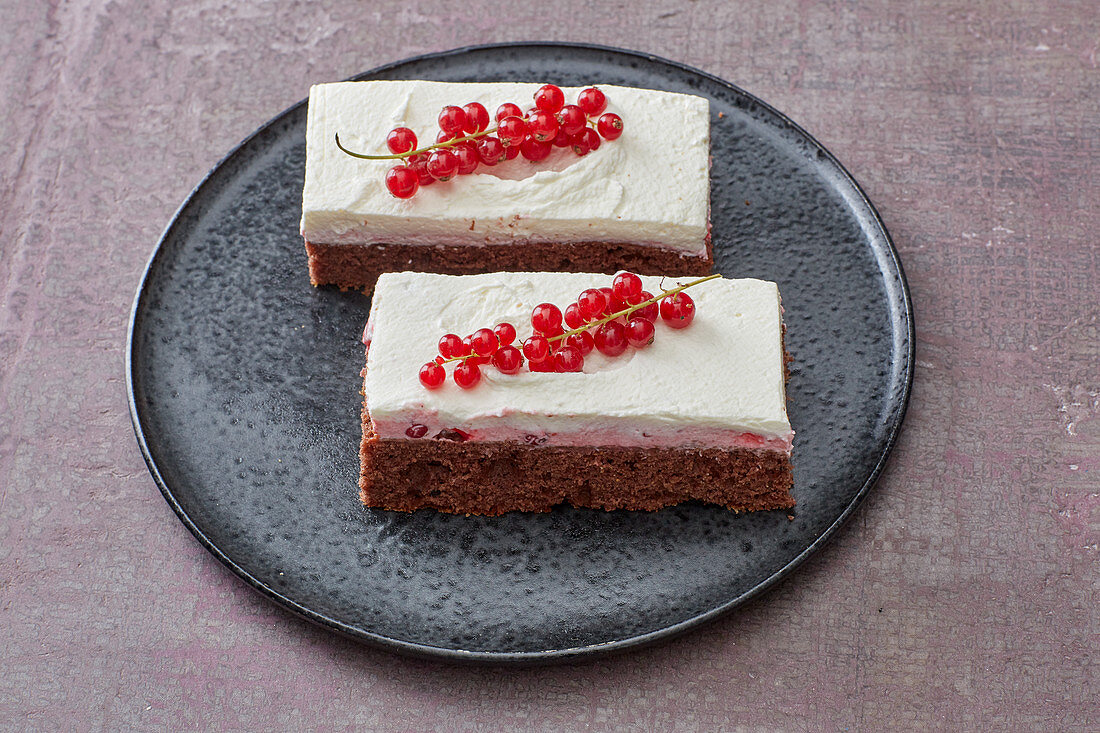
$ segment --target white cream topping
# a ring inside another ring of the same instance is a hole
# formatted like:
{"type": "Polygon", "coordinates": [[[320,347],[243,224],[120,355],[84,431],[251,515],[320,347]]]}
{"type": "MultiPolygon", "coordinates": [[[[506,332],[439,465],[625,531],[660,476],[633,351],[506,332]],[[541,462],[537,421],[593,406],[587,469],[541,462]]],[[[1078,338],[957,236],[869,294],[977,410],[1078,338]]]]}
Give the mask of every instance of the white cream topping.
{"type": "MultiPolygon", "coordinates": [[[[507,320],[518,329],[517,344],[532,334],[529,317],[533,306],[546,301],[563,308],[587,288],[610,285],[611,276],[569,273],[492,273],[462,276],[402,272],[381,274],[375,288],[370,317],[371,334],[364,391],[376,432],[385,438],[404,438],[410,425],[424,425],[429,438],[446,429],[458,429],[479,440],[525,440],[554,445],[730,446],[746,444],[745,433],[760,437],[767,447],[789,450],[792,433],[785,410],[785,377],[780,300],[776,284],[754,279],[712,280],[687,290],[698,306],[693,324],[678,331],[659,322],[652,346],[611,359],[591,351],[580,374],[522,372],[507,376],[486,364],[479,386],[462,391],[449,376],[442,388],[430,392],[418,380],[418,369],[437,354],[437,339],[449,332],[462,336],[507,320]]],[[[646,290],[659,293],[662,277],[642,277],[646,290]]],[[[664,278],[666,289],[692,278],[664,278]]]]}
{"type": "MultiPolygon", "coordinates": [[[[416,133],[421,147],[435,142],[438,115],[443,106],[482,102],[493,117],[498,106],[510,100],[525,109],[532,107],[536,83],[449,83],[418,81],[374,81],[316,84],[310,91],[307,128],[307,154],[301,233],[309,242],[326,243],[480,244],[522,242],[626,242],[653,245],[704,257],[709,215],[709,102],[699,96],[603,85],[609,109],[624,119],[624,135],[581,158],[568,149],[555,148],[549,160],[533,164],[520,158],[490,167],[481,164],[475,173],[423,187],[411,199],[395,199],[385,187],[384,176],[397,160],[369,161],[349,157],[335,146],[335,134],[348,149],[367,154],[388,154],[385,138],[392,128],[406,125],[416,133]]],[[[563,88],[567,102],[575,102],[579,88],[563,88]]]]}

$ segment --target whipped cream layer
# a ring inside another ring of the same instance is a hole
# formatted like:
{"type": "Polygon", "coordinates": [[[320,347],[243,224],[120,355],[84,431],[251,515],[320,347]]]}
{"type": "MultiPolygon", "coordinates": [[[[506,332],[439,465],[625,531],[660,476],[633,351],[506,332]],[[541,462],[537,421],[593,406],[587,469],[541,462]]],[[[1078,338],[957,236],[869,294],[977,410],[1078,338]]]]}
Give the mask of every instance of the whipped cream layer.
{"type": "MultiPolygon", "coordinates": [[[[403,272],[379,276],[364,337],[369,340],[364,392],[375,434],[385,439],[460,437],[446,431],[460,431],[468,440],[519,441],[534,445],[759,448],[789,452],[793,435],[785,410],[785,376],[780,297],[775,283],[752,279],[717,279],[688,289],[698,309],[690,327],[676,331],[658,320],[654,344],[643,350],[628,349],[621,357],[608,358],[594,350],[586,356],[583,373],[501,373],[489,364],[482,367],[482,380],[474,389],[462,390],[452,380],[453,364],[447,364],[448,380],[439,390],[427,390],[418,380],[418,369],[437,355],[437,340],[446,333],[465,335],[506,320],[518,329],[517,345],[531,335],[530,312],[537,303],[550,302],[563,308],[587,288],[611,285],[611,275],[568,273],[492,273],[463,276],[403,272]]],[[[646,291],[660,292],[661,277],[642,277],[646,291]]],[[[666,289],[692,278],[663,278],[666,289]]]]}
{"type": "MultiPolygon", "coordinates": [[[[420,148],[435,142],[438,112],[445,106],[481,102],[493,117],[498,106],[509,101],[530,109],[538,83],[449,83],[418,81],[371,81],[322,84],[311,87],[308,109],[306,170],[300,231],[307,241],[326,244],[377,243],[473,245],[529,242],[598,242],[647,244],[692,255],[705,256],[709,211],[709,103],[704,97],[600,84],[608,99],[608,110],[624,118],[624,134],[615,141],[603,141],[598,150],[580,158],[570,149],[555,148],[548,160],[532,164],[521,157],[493,166],[480,165],[475,173],[422,187],[411,199],[395,199],[384,186],[385,174],[398,160],[367,161],[350,157],[335,147],[335,134],[348,149],[365,154],[387,154],[386,133],[401,125],[417,133],[420,148]]],[[[574,103],[581,88],[565,88],[566,103],[574,103]]]]}

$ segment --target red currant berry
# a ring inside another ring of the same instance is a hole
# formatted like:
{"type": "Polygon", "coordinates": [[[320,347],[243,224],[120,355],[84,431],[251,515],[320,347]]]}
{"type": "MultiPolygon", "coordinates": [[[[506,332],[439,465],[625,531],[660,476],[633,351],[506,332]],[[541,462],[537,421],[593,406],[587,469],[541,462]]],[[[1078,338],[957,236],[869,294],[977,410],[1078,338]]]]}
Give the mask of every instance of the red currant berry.
{"type": "Polygon", "coordinates": [[[427,171],[436,179],[442,181],[450,180],[456,173],[458,168],[458,161],[454,153],[446,149],[434,150],[430,155],[427,164],[427,171]]]}
{"type": "Polygon", "coordinates": [[[599,137],[599,133],[591,128],[585,128],[583,133],[584,137],[584,144],[588,146],[588,152],[591,152],[599,150],[599,146],[604,141],[599,137]]]}
{"type": "Polygon", "coordinates": [[[587,116],[596,116],[603,112],[606,108],[607,102],[605,94],[600,89],[593,87],[582,90],[578,96],[577,105],[587,116]]]}
{"type": "Polygon", "coordinates": [[[554,360],[553,356],[549,356],[546,358],[538,362],[530,361],[527,363],[531,372],[555,372],[554,360]]]}
{"type": "Polygon", "coordinates": [[[478,355],[474,349],[474,345],[473,341],[474,335],[472,334],[463,339],[464,348],[466,351],[467,356],[466,360],[473,364],[480,364],[487,363],[490,359],[486,356],[478,355]]]}
{"type": "Polygon", "coordinates": [[[460,175],[466,175],[475,171],[480,161],[476,143],[472,141],[466,141],[458,143],[451,147],[457,161],[457,173],[460,175]]]}
{"type": "Polygon", "coordinates": [[[555,147],[571,147],[573,143],[572,137],[566,133],[564,129],[559,127],[558,133],[550,143],[555,147]]]}
{"type": "Polygon", "coordinates": [[[434,362],[440,365],[444,364],[446,360],[443,356],[436,356],[434,360],[434,362]]]}
{"type": "Polygon", "coordinates": [[[693,300],[685,292],[680,292],[663,299],[660,303],[660,314],[663,321],[669,326],[676,329],[685,328],[691,324],[695,313],[695,306],[693,300]]]}
{"type": "Polygon", "coordinates": [[[582,314],[579,303],[573,303],[566,307],[563,316],[564,323],[568,326],[570,330],[579,328],[585,324],[588,320],[582,314]]]}
{"type": "Polygon", "coordinates": [[[477,143],[477,151],[480,161],[486,165],[491,166],[495,165],[505,159],[505,148],[499,139],[490,135],[481,139],[477,143]]]}
{"type": "Polygon", "coordinates": [[[493,332],[497,336],[499,344],[503,346],[510,344],[516,339],[516,330],[512,324],[506,322],[502,322],[494,327],[493,332]]]}
{"type": "Polygon", "coordinates": [[[479,383],[481,376],[480,366],[469,361],[463,361],[454,369],[453,376],[454,380],[458,386],[464,389],[471,389],[479,383]]]}
{"type": "MultiPolygon", "coordinates": [[[[560,328],[562,324],[562,314],[558,307],[549,303],[543,303],[535,307],[532,312],[531,323],[536,332],[544,334],[548,333],[560,328]]],[[[527,358],[532,358],[529,354],[527,358]]]]}
{"type": "Polygon", "coordinates": [[[532,137],[539,142],[547,142],[553,140],[557,133],[559,128],[559,124],[554,114],[545,110],[540,109],[538,110],[532,110],[527,117],[528,128],[532,137]]]}
{"type": "Polygon", "coordinates": [[[607,300],[607,305],[604,312],[605,315],[610,315],[621,311],[627,308],[627,304],[614,295],[612,288],[608,287],[602,287],[598,289],[603,292],[607,300]]]}
{"type": "Polygon", "coordinates": [[[408,437],[416,439],[424,437],[428,431],[428,427],[422,424],[416,423],[407,428],[405,433],[408,437]]]}
{"type": "Polygon", "coordinates": [[[548,84],[541,87],[535,92],[534,97],[535,104],[538,109],[551,113],[555,113],[562,109],[564,102],[564,94],[558,86],[548,84]]]}
{"type": "Polygon", "coordinates": [[[388,133],[386,138],[387,146],[391,153],[400,154],[408,152],[416,149],[417,143],[417,138],[414,132],[410,129],[406,127],[399,127],[392,130],[388,133]]]}
{"type": "Polygon", "coordinates": [[[427,389],[435,389],[441,386],[446,378],[446,373],[442,366],[434,362],[430,362],[423,365],[419,371],[419,380],[427,389]]]}
{"type": "Polygon", "coordinates": [[[509,345],[504,345],[493,354],[491,362],[498,370],[505,374],[514,374],[520,371],[523,364],[523,358],[520,351],[516,347],[509,345]]]}
{"type": "Polygon", "coordinates": [[[626,338],[629,344],[634,347],[640,349],[649,346],[654,341],[655,328],[652,322],[643,318],[634,317],[629,320],[625,328],[626,338]]]}
{"type": "Polygon", "coordinates": [[[642,282],[640,278],[635,274],[628,272],[623,272],[616,275],[612,284],[612,290],[615,296],[626,303],[632,305],[641,302],[642,282]]]}
{"type": "Polygon", "coordinates": [[[610,308],[611,302],[614,298],[613,292],[610,287],[601,287],[597,289],[604,294],[607,302],[605,309],[600,315],[606,315],[610,313],[610,308]]]}
{"type": "MultiPolygon", "coordinates": [[[[657,303],[652,303],[637,310],[632,314],[631,318],[642,318],[655,323],[659,315],[659,307],[657,303]]],[[[653,295],[647,291],[641,291],[638,302],[642,302],[653,299],[653,295]]]]}
{"type": "Polygon", "coordinates": [[[419,186],[425,186],[435,183],[435,179],[427,169],[427,155],[423,157],[417,156],[412,156],[420,159],[408,163],[408,167],[417,175],[419,186]]]}
{"type": "Polygon", "coordinates": [[[536,335],[525,340],[522,346],[522,353],[531,363],[545,361],[550,354],[550,345],[548,340],[544,336],[536,335]]]}
{"type": "Polygon", "coordinates": [[[440,129],[455,136],[459,135],[463,130],[467,123],[466,114],[461,107],[450,105],[443,108],[438,117],[438,124],[440,129]]]}
{"type": "Polygon", "coordinates": [[[554,363],[555,371],[560,372],[579,372],[583,367],[583,356],[577,348],[570,346],[565,346],[554,355],[554,363]]]}
{"type": "Polygon", "coordinates": [[[466,123],[463,129],[466,134],[471,134],[485,130],[489,125],[489,115],[487,110],[481,103],[475,102],[467,103],[462,109],[466,117],[466,123]]]}
{"type": "Polygon", "coordinates": [[[498,124],[505,118],[512,116],[523,118],[523,113],[520,107],[512,103],[503,103],[497,109],[495,115],[495,119],[498,124]]]}
{"type": "Polygon", "coordinates": [[[456,134],[441,130],[437,133],[436,140],[436,144],[439,144],[447,142],[459,136],[456,134]]]}
{"type": "Polygon", "coordinates": [[[597,150],[601,144],[601,139],[599,135],[596,131],[589,127],[584,130],[582,134],[583,134],[584,143],[588,148],[590,152],[597,150]]]}
{"type": "Polygon", "coordinates": [[[520,155],[520,150],[518,144],[514,145],[510,145],[505,148],[505,160],[512,160],[516,158],[520,155]]]}
{"type": "Polygon", "coordinates": [[[595,320],[603,315],[608,305],[608,299],[604,293],[598,289],[587,289],[581,293],[577,301],[581,315],[587,321],[595,320]]]}
{"type": "Polygon", "coordinates": [[[578,105],[565,105],[558,114],[558,119],[561,129],[565,131],[570,137],[581,131],[587,123],[585,114],[578,105]]]}
{"type": "Polygon", "coordinates": [[[593,339],[595,348],[609,357],[615,357],[621,355],[626,349],[628,345],[626,338],[624,325],[615,321],[604,324],[597,328],[593,339]]]}
{"type": "Polygon", "coordinates": [[[581,157],[599,148],[600,143],[600,138],[597,132],[591,128],[586,127],[575,140],[573,147],[575,153],[581,157]]]}
{"type": "Polygon", "coordinates": [[[566,345],[578,349],[582,356],[586,356],[594,347],[594,341],[590,332],[586,331],[583,331],[569,335],[565,340],[566,345]]]}
{"type": "Polygon", "coordinates": [[[498,125],[497,135],[501,142],[506,146],[519,145],[526,138],[527,132],[527,123],[521,116],[509,116],[501,120],[498,125]]]}
{"type": "Polygon", "coordinates": [[[499,342],[495,332],[487,328],[483,328],[478,330],[470,336],[470,341],[473,352],[479,356],[490,356],[499,348],[499,342]]]}
{"type": "Polygon", "coordinates": [[[622,134],[623,128],[623,124],[622,120],[618,115],[611,113],[607,113],[600,117],[597,124],[597,128],[599,135],[608,140],[615,140],[622,134]]]}
{"type": "Polygon", "coordinates": [[[519,146],[520,151],[524,158],[532,162],[538,162],[546,159],[552,151],[553,147],[551,143],[538,141],[531,137],[527,137],[519,146]]]}
{"type": "Polygon", "coordinates": [[[564,332],[563,326],[559,326],[547,332],[543,332],[540,334],[547,338],[550,344],[552,351],[555,351],[564,345],[564,340],[559,338],[555,340],[555,337],[561,336],[564,332]]]}
{"type": "Polygon", "coordinates": [[[394,167],[387,172],[385,179],[386,186],[390,193],[397,198],[404,199],[412,197],[418,189],[419,185],[417,173],[405,165],[400,165],[394,167]]]}
{"type": "Polygon", "coordinates": [[[465,350],[462,338],[454,334],[447,334],[440,338],[438,345],[439,353],[445,358],[449,358],[468,355],[469,352],[465,350]]]}

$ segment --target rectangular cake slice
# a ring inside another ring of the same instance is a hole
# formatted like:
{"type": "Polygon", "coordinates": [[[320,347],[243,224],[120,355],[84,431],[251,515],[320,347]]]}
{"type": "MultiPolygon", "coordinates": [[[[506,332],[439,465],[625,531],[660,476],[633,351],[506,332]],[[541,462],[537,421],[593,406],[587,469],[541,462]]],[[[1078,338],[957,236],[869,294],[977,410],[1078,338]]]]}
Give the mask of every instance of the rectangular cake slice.
{"type": "MultiPolygon", "coordinates": [[[[394,128],[404,126],[415,131],[421,148],[435,142],[440,110],[446,105],[484,104],[492,120],[499,105],[509,101],[529,110],[537,83],[449,83],[422,81],[368,81],[313,85],[308,106],[306,166],[301,225],[313,283],[368,289],[381,271],[412,270],[458,274],[499,270],[615,271],[621,267],[652,274],[708,273],[712,265],[709,234],[709,103],[703,97],[601,84],[609,112],[620,115],[625,126],[622,136],[581,157],[570,147],[553,147],[548,159],[532,163],[521,156],[490,166],[482,163],[471,173],[421,186],[411,198],[398,199],[387,190],[384,176],[399,160],[358,160],[337,148],[336,135],[346,149],[365,154],[388,154],[385,137],[394,128]]],[[[582,88],[563,88],[566,102],[573,104],[582,88]]]]}
{"type": "MultiPolygon", "coordinates": [[[[377,281],[365,337],[368,361],[364,369],[360,489],[367,506],[407,511],[428,507],[447,512],[496,515],[509,511],[545,511],[562,502],[585,508],[653,510],[692,499],[743,511],[792,507],[791,430],[785,407],[785,356],[779,292],[774,283],[751,279],[716,279],[689,288],[697,312],[689,328],[672,329],[658,319],[653,344],[610,358],[594,350],[584,357],[583,372],[563,373],[522,371],[508,376],[489,364],[481,366],[482,378],[473,389],[460,389],[451,376],[453,364],[446,364],[448,378],[440,388],[429,390],[418,380],[419,367],[436,356],[439,337],[449,333],[464,335],[505,321],[516,327],[516,345],[532,334],[531,309],[545,301],[564,308],[584,290],[610,285],[612,277],[594,274],[501,272],[464,276],[404,272],[383,274],[377,281]]],[[[643,276],[644,288],[654,294],[691,280],[643,276]]]]}

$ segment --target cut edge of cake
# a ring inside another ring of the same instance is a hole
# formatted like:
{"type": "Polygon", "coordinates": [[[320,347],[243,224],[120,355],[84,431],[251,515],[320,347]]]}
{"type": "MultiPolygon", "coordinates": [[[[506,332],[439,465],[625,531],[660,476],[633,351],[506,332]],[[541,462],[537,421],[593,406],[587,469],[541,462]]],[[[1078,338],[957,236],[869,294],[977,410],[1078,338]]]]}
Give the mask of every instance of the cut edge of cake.
{"type": "Polygon", "coordinates": [[[498,516],[512,511],[546,512],[561,504],[590,509],[654,511],[688,501],[699,501],[740,512],[794,508],[792,467],[787,453],[768,450],[701,448],[653,448],[610,446],[572,447],[537,447],[515,442],[459,442],[445,439],[421,441],[377,438],[371,426],[368,408],[364,402],[362,417],[363,436],[360,447],[360,500],[368,507],[406,512],[429,508],[446,513],[498,516]]]}

